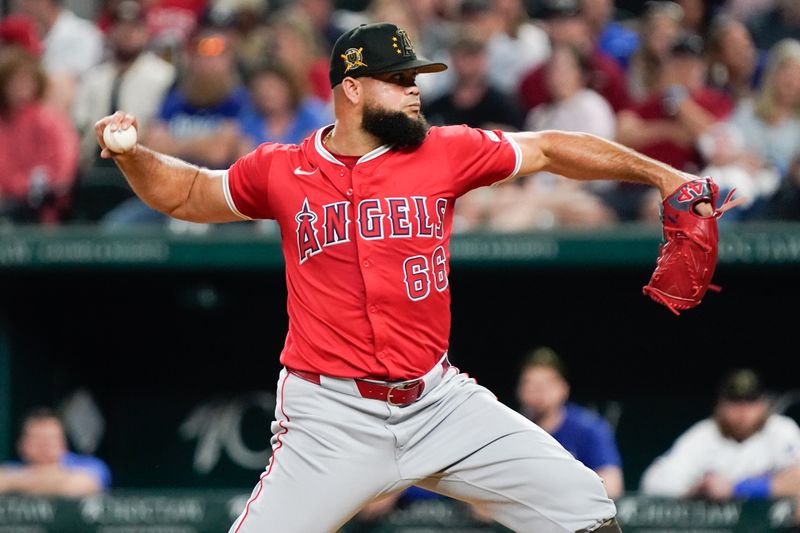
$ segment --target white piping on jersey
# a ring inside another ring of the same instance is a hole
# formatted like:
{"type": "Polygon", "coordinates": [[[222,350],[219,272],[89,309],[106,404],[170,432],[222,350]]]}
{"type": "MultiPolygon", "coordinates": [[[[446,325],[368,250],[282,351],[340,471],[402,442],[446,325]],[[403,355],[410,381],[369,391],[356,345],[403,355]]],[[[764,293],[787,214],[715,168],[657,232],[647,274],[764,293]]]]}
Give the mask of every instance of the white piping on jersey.
{"type": "Polygon", "coordinates": [[[222,177],[222,183],[224,195],[226,201],[231,211],[236,215],[241,218],[245,220],[252,220],[251,218],[241,213],[236,207],[231,194],[229,186],[229,173],[226,169],[222,177]]]}
{"type": "Polygon", "coordinates": [[[503,136],[509,143],[512,147],[515,153],[516,159],[515,166],[512,172],[506,179],[514,177],[519,171],[521,167],[522,161],[522,154],[521,149],[517,141],[510,136],[504,133],[503,136]]]}
{"type": "Polygon", "coordinates": [[[392,148],[388,145],[382,145],[359,158],[356,163],[357,164],[362,163],[374,159],[387,152],[392,148]]]}
{"type": "Polygon", "coordinates": [[[521,167],[522,161],[522,156],[521,149],[517,141],[505,133],[503,133],[503,137],[507,140],[514,151],[516,160],[514,168],[512,172],[507,177],[492,184],[492,186],[497,186],[506,182],[510,180],[516,176],[519,171],[521,167]]]}
{"type": "Polygon", "coordinates": [[[317,130],[315,134],[314,141],[314,145],[317,151],[323,158],[332,163],[342,166],[345,166],[341,162],[332,155],[325,147],[322,142],[322,135],[323,131],[334,125],[329,125],[321,128],[317,130]]]}
{"type": "MultiPolygon", "coordinates": [[[[325,160],[344,167],[344,164],[328,151],[322,142],[323,137],[322,133],[334,125],[328,125],[317,130],[314,137],[314,144],[316,149],[325,160]]],[[[391,145],[382,145],[362,156],[357,160],[356,164],[358,164],[369,161],[378,157],[389,151],[391,149],[391,145]]]]}

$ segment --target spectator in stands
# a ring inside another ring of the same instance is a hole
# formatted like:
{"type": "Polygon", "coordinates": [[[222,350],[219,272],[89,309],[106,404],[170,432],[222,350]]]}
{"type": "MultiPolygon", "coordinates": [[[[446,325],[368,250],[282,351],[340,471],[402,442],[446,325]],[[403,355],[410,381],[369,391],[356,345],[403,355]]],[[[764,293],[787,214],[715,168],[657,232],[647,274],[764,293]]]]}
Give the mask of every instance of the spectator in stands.
{"type": "Polygon", "coordinates": [[[588,87],[592,73],[589,59],[573,46],[567,45],[557,45],[547,65],[546,78],[547,86],[552,97],[551,101],[537,106],[529,112],[526,123],[526,129],[534,131],[552,129],[590,133],[609,139],[614,138],[615,128],[615,116],[609,104],[600,94],[588,87]]]}
{"type": "Polygon", "coordinates": [[[423,107],[424,112],[430,123],[436,125],[465,124],[472,127],[509,130],[519,130],[522,126],[522,113],[513,100],[491,85],[488,75],[489,68],[485,43],[479,38],[464,32],[455,39],[450,48],[450,65],[456,79],[455,83],[447,93],[437,98],[423,107]]]}
{"type": "MultiPolygon", "coordinates": [[[[238,125],[238,118],[249,100],[247,89],[241,82],[236,67],[232,48],[225,34],[210,28],[205,28],[192,38],[188,45],[186,69],[165,97],[158,114],[151,122],[144,141],[154,149],[195,163],[213,168],[227,168],[239,154],[241,146],[241,135],[238,125]]],[[[156,212],[134,197],[111,210],[103,219],[111,228],[138,223],[162,223],[167,220],[165,216],[156,212]]]]}
{"type": "Polygon", "coordinates": [[[516,92],[525,73],[543,63],[550,54],[550,47],[546,32],[529,21],[520,0],[462,0],[460,10],[460,19],[466,31],[484,40],[487,44],[487,56],[490,67],[488,74],[493,86],[505,93],[510,95],[516,92]]]}
{"type": "Polygon", "coordinates": [[[749,32],[743,23],[727,15],[720,15],[712,20],[709,31],[708,41],[709,85],[714,88],[725,92],[736,102],[753,95],[759,84],[761,71],[764,65],[764,56],[756,49],[749,32]]]}
{"type": "MultiPolygon", "coordinates": [[[[541,228],[542,214],[548,212],[552,226],[579,226],[596,227],[608,225],[616,221],[615,213],[597,196],[596,192],[608,188],[607,184],[585,182],[579,183],[553,174],[541,172],[530,178],[520,181],[522,190],[518,194],[509,196],[502,202],[505,191],[497,194],[496,205],[491,207],[488,223],[493,230],[506,231],[541,228]]],[[[615,116],[608,102],[599,94],[588,87],[591,70],[590,60],[577,49],[568,45],[557,45],[547,65],[546,81],[553,100],[537,106],[528,113],[525,130],[536,131],[552,129],[589,133],[610,139],[614,138],[615,128],[615,116]]]]}
{"type": "Polygon", "coordinates": [[[236,120],[248,101],[248,91],[241,82],[236,67],[232,49],[226,35],[213,29],[203,29],[189,43],[186,70],[166,96],[157,115],[152,122],[147,138],[148,145],[157,150],[200,164],[220,169],[227,166],[237,157],[239,136],[236,120]]]}
{"type": "Polygon", "coordinates": [[[248,85],[251,93],[251,102],[244,108],[239,117],[239,126],[243,136],[240,152],[244,155],[263,142],[276,142],[290,144],[298,144],[316,129],[333,122],[333,118],[329,108],[325,103],[313,97],[304,97],[295,79],[286,68],[279,64],[269,64],[261,67],[251,74],[248,85]]]}
{"type": "Polygon", "coordinates": [[[639,36],[636,31],[614,20],[615,9],[613,0],[580,0],[581,15],[585,20],[589,28],[596,47],[616,60],[623,69],[627,69],[631,57],[639,46],[639,36]]]}
{"type": "Polygon", "coordinates": [[[23,419],[22,430],[17,445],[17,449],[21,462],[0,465],[0,494],[9,493],[18,493],[32,495],[72,497],[81,497],[97,493],[110,487],[111,477],[109,468],[103,461],[95,457],[71,453],[68,448],[62,424],[54,412],[45,408],[36,408],[23,419]]]}
{"type": "Polygon", "coordinates": [[[748,20],[748,25],[756,45],[761,50],[770,50],[775,44],[784,39],[789,38],[800,40],[800,3],[796,0],[776,0],[774,8],[748,20]]]}
{"type": "Polygon", "coordinates": [[[647,5],[640,21],[640,45],[631,59],[627,73],[627,86],[631,99],[635,104],[643,101],[661,89],[660,85],[662,81],[664,65],[669,58],[671,46],[679,35],[680,29],[680,23],[683,13],[679,5],[670,1],[650,1],[647,5]]]}
{"type": "Polygon", "coordinates": [[[176,68],[147,50],[149,35],[142,7],[136,0],[121,0],[112,14],[107,34],[109,48],[112,55],[109,60],[89,70],[80,84],[73,109],[73,119],[81,134],[81,167],[85,174],[97,163],[103,161],[98,158],[99,152],[94,131],[94,124],[98,119],[119,109],[130,109],[137,117],[141,136],[145,136],[151,119],[157,114],[164,96],[174,81],[176,68]]]}
{"type": "Polygon", "coordinates": [[[517,389],[517,394],[521,412],[550,434],[566,449],[603,479],[609,498],[618,498],[625,490],[620,456],[611,429],[605,420],[588,410],[567,401],[570,391],[563,362],[551,348],[541,347],[530,353],[524,362],[517,389]]]}
{"type": "MultiPolygon", "coordinates": [[[[699,36],[688,34],[678,39],[671,48],[670,55],[664,67],[662,85],[664,89],[631,109],[618,114],[617,140],[649,156],[691,173],[697,173],[706,164],[696,146],[699,138],[714,125],[727,118],[734,106],[728,95],[706,87],[706,65],[703,53],[703,41],[699,36]]],[[[646,188],[626,183],[616,185],[614,194],[608,198],[622,220],[640,219],[645,212],[651,218],[659,214],[652,209],[659,204],[646,188]]]]}
{"type": "Polygon", "coordinates": [[[336,40],[345,30],[338,22],[333,15],[335,6],[333,0],[294,0],[288,4],[293,4],[300,18],[307,20],[311,23],[312,31],[315,35],[322,38],[323,46],[323,54],[328,55],[336,40]]]}
{"type": "MultiPolygon", "coordinates": [[[[604,97],[616,112],[628,106],[629,101],[624,72],[616,61],[596,47],[586,20],[582,17],[578,0],[547,0],[546,9],[542,12],[552,47],[563,45],[573,46],[589,58],[592,72],[590,79],[590,87],[604,97]]],[[[545,63],[526,73],[519,86],[519,93],[521,104],[526,112],[542,103],[549,102],[552,98],[546,80],[547,65],[545,63]]]]}
{"type": "Polygon", "coordinates": [[[757,156],[768,164],[778,169],[781,174],[785,172],[790,162],[800,155],[800,40],[787,39],[778,43],[770,52],[764,82],[755,99],[740,101],[729,121],[737,127],[744,137],[744,145],[757,156]]]}
{"type": "Polygon", "coordinates": [[[316,33],[314,27],[301,11],[287,9],[280,12],[270,19],[273,37],[271,44],[271,51],[274,55],[276,61],[291,70],[304,95],[313,96],[325,102],[329,101],[331,97],[330,83],[328,78],[329,60],[320,36],[316,33]]]}
{"type": "Polygon", "coordinates": [[[761,499],[784,497],[798,497],[800,493],[800,429],[795,421],[785,416],[770,413],[770,402],[760,377],[751,369],[739,369],[728,374],[721,383],[712,416],[695,424],[676,440],[670,449],[645,470],[640,489],[647,494],[674,497],[696,497],[722,501],[734,498],[761,499]]]}
{"type": "Polygon", "coordinates": [[[0,54],[0,170],[0,217],[17,222],[58,222],[66,210],[70,190],[76,175],[78,152],[78,137],[67,115],[43,103],[47,79],[39,60],[20,47],[6,47],[0,54]]]}
{"type": "Polygon", "coordinates": [[[100,158],[94,130],[96,120],[118,109],[131,109],[139,118],[139,136],[146,137],[151,120],[158,112],[165,95],[175,80],[175,67],[147,49],[150,35],[142,5],[134,0],[123,0],[116,3],[110,18],[106,35],[110,56],[108,60],[87,72],[80,83],[73,108],[73,119],[81,135],[80,175],[74,194],[72,216],[73,220],[96,221],[121,202],[134,196],[122,174],[112,162],[100,158]]]}
{"type": "Polygon", "coordinates": [[[791,192],[793,187],[781,188],[781,181],[791,163],[800,156],[800,41],[788,39],[777,44],[770,54],[764,83],[754,99],[742,99],[726,124],[711,129],[700,137],[698,145],[712,166],[703,170],[702,175],[713,175],[722,190],[736,188],[748,201],[732,215],[737,218],[763,217],[759,212],[767,201],[775,207],[779,199],[773,195],[791,192]]]}
{"type": "Polygon", "coordinates": [[[44,51],[42,59],[44,69],[50,77],[52,85],[48,93],[48,100],[64,112],[69,113],[77,86],[81,77],[88,69],[101,61],[103,53],[103,41],[101,33],[93,23],[79,17],[62,5],[63,0],[19,0],[17,6],[20,12],[30,16],[36,21],[44,46],[44,51]]]}

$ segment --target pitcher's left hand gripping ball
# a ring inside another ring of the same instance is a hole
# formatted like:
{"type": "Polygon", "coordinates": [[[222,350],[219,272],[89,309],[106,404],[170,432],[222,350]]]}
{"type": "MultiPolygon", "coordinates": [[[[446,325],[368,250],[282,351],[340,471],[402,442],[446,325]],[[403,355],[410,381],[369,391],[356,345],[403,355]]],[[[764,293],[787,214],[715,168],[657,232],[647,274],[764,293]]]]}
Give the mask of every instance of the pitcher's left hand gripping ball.
{"type": "Polygon", "coordinates": [[[664,200],[662,206],[663,240],[660,246],[656,267],[648,284],[643,288],[643,292],[657,302],[666,306],[678,316],[679,311],[692,308],[698,305],[709,288],[718,292],[720,288],[710,283],[717,263],[718,249],[718,232],[717,219],[727,210],[743,202],[743,197],[730,202],[734,190],[729,193],[721,207],[716,208],[719,192],[718,186],[708,177],[687,181],[664,200]],[[696,204],[706,201],[712,205],[713,213],[709,216],[701,216],[695,210],[696,204]]]}

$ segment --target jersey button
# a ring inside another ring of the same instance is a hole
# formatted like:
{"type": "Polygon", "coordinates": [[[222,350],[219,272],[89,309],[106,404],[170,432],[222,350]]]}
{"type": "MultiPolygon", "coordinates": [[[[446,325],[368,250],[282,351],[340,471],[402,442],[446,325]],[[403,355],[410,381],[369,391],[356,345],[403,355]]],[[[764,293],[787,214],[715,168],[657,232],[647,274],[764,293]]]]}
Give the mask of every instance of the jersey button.
{"type": "Polygon", "coordinates": [[[362,264],[363,264],[364,268],[369,268],[370,264],[371,263],[367,260],[364,260],[362,264]]]}
{"type": "Polygon", "coordinates": [[[369,311],[373,313],[377,312],[378,309],[376,305],[370,305],[369,307],[369,311]]]}
{"type": "Polygon", "coordinates": [[[341,175],[339,176],[343,176],[345,175],[345,171],[342,169],[341,169],[339,174],[341,175]]]}
{"type": "Polygon", "coordinates": [[[349,198],[350,197],[353,195],[353,190],[354,189],[351,188],[347,189],[346,194],[349,198]]]}

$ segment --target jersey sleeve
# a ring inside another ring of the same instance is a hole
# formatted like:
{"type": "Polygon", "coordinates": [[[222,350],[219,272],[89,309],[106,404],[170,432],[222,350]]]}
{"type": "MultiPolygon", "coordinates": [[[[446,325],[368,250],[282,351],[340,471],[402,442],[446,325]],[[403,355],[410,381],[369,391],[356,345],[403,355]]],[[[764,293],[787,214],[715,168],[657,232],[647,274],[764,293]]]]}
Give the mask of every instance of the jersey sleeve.
{"type": "Polygon", "coordinates": [[[235,162],[226,172],[223,178],[223,185],[225,198],[232,212],[243,219],[267,219],[274,218],[273,211],[270,207],[270,196],[269,192],[270,180],[276,149],[279,145],[272,143],[265,143],[235,162]]]}
{"type": "Polygon", "coordinates": [[[498,182],[515,176],[521,165],[521,150],[516,142],[499,130],[485,130],[472,128],[465,126],[449,126],[441,128],[441,134],[445,145],[444,150],[454,176],[454,195],[460,196],[473,189],[498,182]]]}

